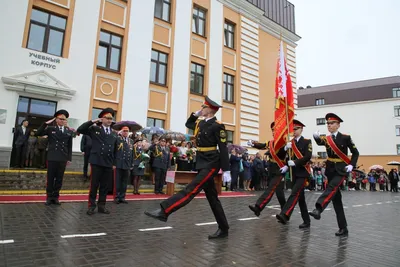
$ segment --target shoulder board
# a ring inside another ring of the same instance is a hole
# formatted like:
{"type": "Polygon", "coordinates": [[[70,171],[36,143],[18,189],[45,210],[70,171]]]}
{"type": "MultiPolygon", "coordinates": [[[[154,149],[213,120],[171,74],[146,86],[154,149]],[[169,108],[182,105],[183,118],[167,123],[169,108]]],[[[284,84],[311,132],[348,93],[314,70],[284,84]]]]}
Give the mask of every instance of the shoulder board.
{"type": "Polygon", "coordinates": [[[344,134],[342,133],[343,136],[350,136],[348,134],[344,134]]]}
{"type": "Polygon", "coordinates": [[[215,122],[219,124],[223,124],[221,121],[217,120],[215,122]]]}
{"type": "Polygon", "coordinates": [[[309,141],[311,139],[304,138],[305,141],[309,141]]]}
{"type": "Polygon", "coordinates": [[[198,118],[196,121],[196,122],[204,120],[204,118],[198,118]]]}

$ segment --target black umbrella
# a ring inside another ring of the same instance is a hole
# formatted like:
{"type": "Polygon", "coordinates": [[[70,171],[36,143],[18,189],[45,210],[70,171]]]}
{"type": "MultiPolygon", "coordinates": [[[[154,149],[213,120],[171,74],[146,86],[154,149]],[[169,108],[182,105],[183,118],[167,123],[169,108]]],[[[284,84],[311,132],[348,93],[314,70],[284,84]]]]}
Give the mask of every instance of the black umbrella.
{"type": "Polygon", "coordinates": [[[139,124],[133,121],[122,121],[118,122],[113,125],[113,129],[120,131],[123,127],[127,127],[129,128],[131,132],[137,131],[143,128],[142,127],[140,124],[139,124]]]}

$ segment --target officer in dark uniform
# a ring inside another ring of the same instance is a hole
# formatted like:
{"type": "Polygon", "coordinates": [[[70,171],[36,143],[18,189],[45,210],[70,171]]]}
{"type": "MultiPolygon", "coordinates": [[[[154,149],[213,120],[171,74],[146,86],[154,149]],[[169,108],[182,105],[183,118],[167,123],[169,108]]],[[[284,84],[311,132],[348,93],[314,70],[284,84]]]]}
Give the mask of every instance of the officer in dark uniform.
{"type": "Polygon", "coordinates": [[[133,162],[132,147],[133,145],[131,140],[128,136],[131,129],[127,126],[121,123],[116,123],[113,128],[120,131],[117,141],[117,146],[118,148],[116,156],[116,171],[115,176],[116,194],[115,198],[114,203],[118,204],[120,203],[129,204],[125,199],[126,191],[127,189],[128,179],[130,176],[130,170],[132,167],[133,162]]]}
{"type": "MultiPolygon", "coordinates": [[[[284,192],[284,183],[283,178],[284,174],[288,171],[288,167],[285,165],[281,167],[279,166],[277,161],[273,159],[272,154],[273,154],[269,147],[273,147],[273,140],[263,143],[256,142],[249,140],[247,145],[254,147],[258,149],[267,149],[267,154],[269,157],[269,171],[268,169],[269,176],[268,187],[264,193],[260,196],[255,205],[249,205],[249,208],[253,211],[256,216],[259,216],[261,212],[270,201],[275,192],[282,210],[286,202],[284,192]]],[[[286,147],[284,146],[275,153],[281,162],[285,162],[287,153],[286,152],[286,147]]],[[[272,122],[270,126],[273,136],[274,134],[274,130],[275,122],[272,122]]]]}
{"type": "Polygon", "coordinates": [[[73,132],[68,128],[64,126],[64,123],[69,116],[69,113],[65,110],[59,110],[54,114],[54,118],[42,124],[38,129],[36,133],[37,136],[41,136],[48,135],[48,151],[47,158],[48,162],[46,191],[47,197],[45,204],[49,205],[53,204],[60,205],[59,198],[59,191],[61,190],[63,178],[66,166],[72,159],[72,146],[73,132]],[[55,121],[56,121],[56,126],[48,126],[55,121]]]}
{"type": "Polygon", "coordinates": [[[157,194],[163,194],[163,188],[167,171],[170,166],[170,154],[169,149],[166,145],[166,138],[161,137],[156,144],[151,145],[149,149],[151,151],[152,165],[152,169],[155,174],[155,178],[154,193],[157,194]]]}
{"type": "Polygon", "coordinates": [[[99,189],[98,208],[99,213],[109,214],[110,212],[105,206],[107,193],[113,179],[113,168],[115,168],[115,156],[117,152],[117,135],[111,128],[114,114],[114,110],[111,108],[105,108],[99,115],[97,119],[86,122],[79,127],[78,127],[77,131],[82,134],[89,135],[92,140],[92,148],[90,153],[89,162],[91,165],[91,182],[90,187],[88,209],[87,214],[92,215],[95,213],[97,192],[99,189]]]}
{"type": "Polygon", "coordinates": [[[88,179],[88,169],[90,152],[92,145],[92,141],[89,135],[83,135],[81,140],[81,144],[80,147],[81,151],[84,155],[84,162],[83,171],[83,175],[85,179],[88,179]]]}
{"type": "Polygon", "coordinates": [[[297,120],[293,120],[294,136],[291,142],[287,143],[286,148],[290,150],[291,160],[288,161],[288,166],[292,168],[292,175],[293,185],[291,193],[287,201],[280,214],[275,215],[279,222],[286,224],[290,217],[297,202],[299,203],[299,205],[303,221],[299,228],[302,229],[310,227],[310,218],[305,200],[304,189],[311,171],[311,166],[309,165],[312,155],[312,144],[310,139],[305,139],[302,135],[304,124],[297,120]]]}
{"type": "Polygon", "coordinates": [[[214,182],[214,178],[218,173],[221,168],[224,172],[229,170],[229,157],[226,142],[226,137],[225,126],[220,122],[216,120],[215,115],[221,106],[216,103],[206,96],[205,100],[201,110],[191,114],[186,123],[187,128],[194,130],[197,145],[196,164],[196,168],[198,172],[197,176],[183,190],[161,203],[161,209],[150,212],[146,211],[145,214],[156,219],[166,222],[169,215],[188,204],[201,190],[204,190],[219,227],[215,234],[209,235],[209,239],[228,237],[229,226],[222,206],[218,198],[214,182]],[[202,119],[198,118],[203,115],[202,119]]]}
{"type": "Polygon", "coordinates": [[[341,192],[339,187],[347,177],[357,163],[359,153],[349,134],[345,135],[338,131],[340,124],[343,120],[337,115],[329,112],[325,117],[327,123],[327,127],[330,134],[329,136],[323,136],[318,132],[314,133],[314,139],[319,146],[325,146],[327,151],[328,157],[326,164],[325,174],[328,179],[328,185],[326,189],[315,204],[316,208],[311,212],[309,214],[318,220],[321,218],[321,214],[330,202],[331,200],[333,202],[334,208],[336,214],[339,231],[334,234],[337,236],[343,236],[348,234],[347,224],[343,208],[341,192]],[[352,154],[351,159],[347,157],[348,150],[349,148],[352,154]]]}
{"type": "Polygon", "coordinates": [[[142,151],[143,153],[142,146],[142,142],[143,140],[139,137],[132,142],[134,142],[133,149],[133,169],[131,172],[132,184],[134,189],[133,190],[133,194],[138,195],[140,195],[139,189],[140,185],[141,178],[144,176],[145,170],[145,166],[143,162],[142,164],[142,151]]]}

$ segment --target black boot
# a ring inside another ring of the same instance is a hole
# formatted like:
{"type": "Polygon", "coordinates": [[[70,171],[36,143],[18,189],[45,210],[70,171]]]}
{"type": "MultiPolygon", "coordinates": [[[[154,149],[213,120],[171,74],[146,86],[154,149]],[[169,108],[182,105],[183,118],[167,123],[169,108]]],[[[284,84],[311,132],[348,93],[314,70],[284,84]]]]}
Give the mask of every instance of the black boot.
{"type": "Polygon", "coordinates": [[[219,229],[213,234],[208,236],[208,239],[215,239],[228,237],[228,230],[224,230],[224,231],[220,229],[219,229]]]}
{"type": "Polygon", "coordinates": [[[164,210],[160,208],[154,211],[147,211],[143,212],[148,216],[157,219],[161,221],[166,222],[168,218],[168,216],[164,211],[164,210]]]}
{"type": "Polygon", "coordinates": [[[52,203],[53,201],[53,204],[57,205],[61,205],[61,204],[58,199],[53,199],[52,203]]]}
{"type": "Polygon", "coordinates": [[[106,214],[110,214],[110,211],[104,206],[99,206],[98,208],[98,212],[101,213],[106,214]]]}
{"type": "Polygon", "coordinates": [[[90,207],[87,212],[87,215],[91,215],[95,214],[95,208],[94,207],[90,207]]]}
{"type": "Polygon", "coordinates": [[[313,219],[320,220],[321,216],[321,211],[317,209],[315,209],[311,212],[309,212],[309,215],[313,217],[315,218],[313,219]]]}
{"type": "Polygon", "coordinates": [[[256,205],[252,206],[254,205],[250,205],[247,207],[249,207],[251,211],[253,211],[256,216],[259,217],[261,212],[259,207],[256,205]]]}
{"type": "Polygon", "coordinates": [[[279,223],[286,224],[287,224],[288,220],[287,216],[285,214],[281,215],[282,214],[277,214],[276,217],[279,223]]]}
{"type": "Polygon", "coordinates": [[[301,223],[303,224],[299,225],[300,230],[301,229],[305,229],[310,228],[310,223],[301,223]]]}
{"type": "Polygon", "coordinates": [[[348,235],[348,231],[347,226],[346,228],[340,229],[339,230],[339,231],[334,234],[337,236],[346,236],[348,235]]]}

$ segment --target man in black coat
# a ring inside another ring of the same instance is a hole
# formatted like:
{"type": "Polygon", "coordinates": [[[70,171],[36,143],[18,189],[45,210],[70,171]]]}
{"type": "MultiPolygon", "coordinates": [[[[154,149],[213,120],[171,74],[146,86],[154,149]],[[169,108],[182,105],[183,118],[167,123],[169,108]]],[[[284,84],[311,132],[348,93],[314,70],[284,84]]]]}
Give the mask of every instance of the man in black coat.
{"type": "Polygon", "coordinates": [[[389,173],[388,177],[390,181],[391,185],[391,192],[398,192],[398,186],[399,178],[399,174],[398,174],[396,169],[391,169],[391,171],[389,173]]]}
{"type": "Polygon", "coordinates": [[[167,171],[170,166],[170,153],[169,149],[166,145],[166,139],[162,136],[156,143],[150,146],[149,150],[151,151],[152,165],[152,169],[155,175],[154,194],[163,194],[163,188],[165,181],[167,171]]]}
{"type": "Polygon", "coordinates": [[[111,212],[105,207],[106,203],[106,199],[108,190],[113,180],[113,169],[115,169],[115,156],[117,152],[117,134],[111,130],[114,114],[114,110],[111,108],[107,108],[101,111],[97,119],[83,123],[77,130],[79,133],[90,136],[92,140],[92,148],[90,153],[89,162],[91,165],[91,179],[88,208],[87,214],[92,216],[95,212],[97,191],[99,190],[98,207],[98,213],[108,214],[111,212]]]}
{"type": "Polygon", "coordinates": [[[221,106],[216,103],[206,96],[202,109],[196,112],[191,114],[186,123],[187,128],[194,130],[195,139],[197,144],[196,163],[196,168],[198,172],[197,176],[182,190],[173,196],[161,203],[161,209],[150,212],[146,211],[145,214],[156,219],[166,222],[169,215],[188,204],[201,190],[204,190],[219,227],[215,234],[209,235],[208,239],[223,238],[228,236],[229,226],[222,206],[218,198],[217,191],[215,187],[214,177],[218,174],[220,167],[224,172],[229,170],[229,156],[226,141],[226,137],[225,126],[221,122],[217,121],[215,115],[221,106]],[[198,118],[202,115],[202,119],[198,118]]]}
{"type": "Polygon", "coordinates": [[[304,189],[311,172],[311,167],[309,163],[312,156],[312,144],[310,139],[305,139],[302,135],[304,124],[297,120],[293,120],[294,138],[286,146],[291,156],[291,160],[288,161],[288,166],[292,168],[292,180],[294,184],[292,188],[291,194],[288,199],[280,214],[277,214],[276,219],[285,225],[290,218],[296,204],[298,201],[303,222],[299,227],[300,229],[309,228],[310,226],[310,218],[305,200],[304,189]]]}
{"type": "Polygon", "coordinates": [[[72,145],[73,133],[71,130],[64,126],[65,122],[69,116],[69,113],[65,110],[59,110],[54,114],[54,118],[42,124],[38,129],[36,133],[37,136],[48,136],[48,148],[47,159],[48,163],[47,176],[46,195],[47,193],[46,205],[57,204],[55,205],[60,205],[59,198],[59,191],[61,190],[64,173],[67,165],[72,159],[72,145]],[[55,121],[57,126],[48,126],[55,121]]]}
{"type": "Polygon", "coordinates": [[[329,112],[325,117],[330,135],[328,136],[323,136],[318,132],[314,133],[314,139],[319,146],[325,146],[327,151],[328,156],[325,173],[328,179],[328,185],[326,189],[316,202],[314,210],[308,214],[318,220],[321,218],[321,214],[330,202],[332,201],[336,215],[339,231],[334,234],[337,236],[344,236],[348,234],[347,223],[344,212],[340,187],[356,165],[359,155],[358,151],[350,136],[351,135],[344,135],[338,131],[340,124],[343,120],[338,115],[329,112]],[[353,153],[350,160],[347,155],[348,149],[353,153]]]}
{"type": "Polygon", "coordinates": [[[88,176],[88,169],[90,152],[92,145],[92,141],[89,135],[83,135],[81,141],[80,149],[84,156],[84,160],[83,173],[84,178],[86,179],[90,178],[88,176]]]}
{"type": "Polygon", "coordinates": [[[24,167],[25,162],[25,158],[27,146],[27,142],[30,134],[30,130],[27,128],[29,124],[28,120],[23,120],[23,121],[20,126],[17,126],[14,131],[14,137],[15,157],[15,168],[24,167]]]}
{"type": "MultiPolygon", "coordinates": [[[[261,211],[266,207],[271,200],[275,192],[279,202],[282,210],[286,202],[286,201],[283,189],[284,189],[284,174],[288,171],[288,167],[284,163],[286,159],[287,154],[285,146],[279,148],[279,150],[275,151],[274,144],[274,140],[269,141],[266,143],[262,143],[256,142],[249,140],[247,145],[254,147],[258,149],[267,149],[268,154],[269,158],[269,176],[268,187],[262,195],[258,199],[255,205],[249,205],[250,210],[253,211],[256,216],[260,216],[261,211]]],[[[273,121],[270,126],[273,136],[275,124],[273,121]]]]}

